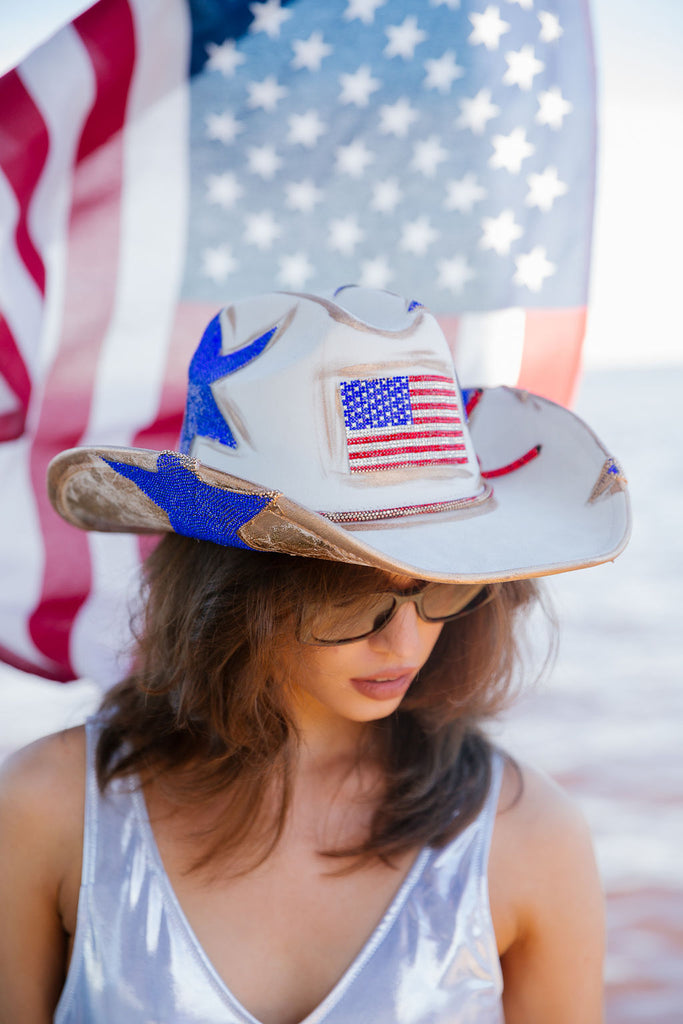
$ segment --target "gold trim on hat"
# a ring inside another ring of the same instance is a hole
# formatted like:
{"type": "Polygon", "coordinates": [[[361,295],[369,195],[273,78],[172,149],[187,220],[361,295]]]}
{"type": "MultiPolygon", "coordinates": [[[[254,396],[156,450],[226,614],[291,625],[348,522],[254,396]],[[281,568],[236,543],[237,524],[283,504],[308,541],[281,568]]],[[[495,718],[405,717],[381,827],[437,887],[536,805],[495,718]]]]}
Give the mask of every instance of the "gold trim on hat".
{"type": "Polygon", "coordinates": [[[471,508],[482,503],[490,498],[493,492],[489,484],[485,484],[482,492],[476,495],[462,498],[423,504],[375,510],[367,510],[340,512],[318,512],[329,521],[341,523],[364,522],[397,518],[414,515],[430,514],[460,510],[464,508],[471,508]]]}

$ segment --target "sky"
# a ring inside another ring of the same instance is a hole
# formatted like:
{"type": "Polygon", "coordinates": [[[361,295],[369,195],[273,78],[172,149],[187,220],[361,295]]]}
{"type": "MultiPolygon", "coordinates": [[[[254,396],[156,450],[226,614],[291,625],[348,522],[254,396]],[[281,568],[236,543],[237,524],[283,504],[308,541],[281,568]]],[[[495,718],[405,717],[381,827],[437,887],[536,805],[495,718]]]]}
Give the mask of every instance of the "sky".
{"type": "Polygon", "coordinates": [[[588,336],[585,345],[586,366],[683,363],[683,313],[679,299],[682,272],[683,200],[680,184],[683,173],[683,79],[683,4],[676,0],[592,0],[600,96],[599,167],[588,336]]]}
{"type": "MultiPolygon", "coordinates": [[[[683,224],[683,193],[679,185],[683,174],[683,67],[683,3],[675,0],[592,0],[600,102],[600,121],[597,198],[588,328],[583,354],[587,369],[623,366],[683,364],[683,311],[678,297],[681,288],[683,224]]],[[[65,22],[90,5],[92,0],[24,0],[3,11],[0,21],[0,71],[7,69],[65,22]]]]}

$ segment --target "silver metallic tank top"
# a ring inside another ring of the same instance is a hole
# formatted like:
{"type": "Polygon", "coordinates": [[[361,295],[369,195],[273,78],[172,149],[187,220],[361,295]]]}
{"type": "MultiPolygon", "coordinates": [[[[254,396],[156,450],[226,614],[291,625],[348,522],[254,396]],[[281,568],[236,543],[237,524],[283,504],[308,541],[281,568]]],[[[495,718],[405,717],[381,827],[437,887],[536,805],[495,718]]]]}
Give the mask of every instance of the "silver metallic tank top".
{"type": "MultiPolygon", "coordinates": [[[[128,781],[116,781],[102,798],[98,790],[94,766],[97,724],[93,719],[86,725],[88,750],[83,865],[74,948],[68,976],[54,1018],[54,1024],[259,1024],[217,975],[180,908],[159,857],[142,794],[128,781]]],[[[502,758],[495,754],[491,789],[479,817],[444,849],[423,849],[373,934],[327,997],[305,1020],[304,1024],[502,1024],[502,979],[488,901],[487,862],[502,772],[502,758]]]]}

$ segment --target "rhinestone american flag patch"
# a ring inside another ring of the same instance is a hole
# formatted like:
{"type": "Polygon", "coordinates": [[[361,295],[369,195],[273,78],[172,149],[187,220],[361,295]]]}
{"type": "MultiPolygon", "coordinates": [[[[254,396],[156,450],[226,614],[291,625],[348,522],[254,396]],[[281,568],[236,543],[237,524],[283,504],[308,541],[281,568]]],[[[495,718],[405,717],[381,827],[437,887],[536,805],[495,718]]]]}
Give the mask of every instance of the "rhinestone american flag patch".
{"type": "Polygon", "coordinates": [[[452,379],[442,375],[424,374],[341,381],[339,386],[345,424],[350,471],[356,473],[424,466],[464,464],[468,462],[456,385],[452,379]]]}

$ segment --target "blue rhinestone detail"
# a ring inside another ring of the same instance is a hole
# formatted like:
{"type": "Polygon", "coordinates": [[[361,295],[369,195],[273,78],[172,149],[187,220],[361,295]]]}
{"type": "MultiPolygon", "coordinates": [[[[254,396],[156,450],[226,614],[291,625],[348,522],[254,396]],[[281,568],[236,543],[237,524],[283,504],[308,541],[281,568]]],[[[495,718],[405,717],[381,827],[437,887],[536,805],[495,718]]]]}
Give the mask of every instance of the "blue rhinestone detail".
{"type": "Polygon", "coordinates": [[[340,390],[346,428],[350,431],[379,427],[407,425],[413,422],[410,396],[409,379],[406,375],[399,377],[345,381],[340,382],[340,390]]]}
{"type": "Polygon", "coordinates": [[[277,331],[277,325],[242,348],[226,355],[221,355],[222,332],[218,315],[208,325],[190,364],[187,402],[179,446],[181,452],[188,454],[195,436],[208,437],[234,448],[237,443],[214,399],[210,385],[218,379],[232,373],[246,365],[262,353],[277,331]]]}
{"type": "Polygon", "coordinates": [[[462,388],[461,391],[464,406],[467,405],[471,397],[477,390],[477,388],[462,388]]]}
{"type": "Polygon", "coordinates": [[[413,311],[417,308],[423,308],[423,304],[416,300],[412,300],[407,308],[409,313],[413,311]]]}
{"type": "Polygon", "coordinates": [[[103,460],[119,474],[130,480],[160,508],[167,513],[172,528],[177,533],[226,546],[249,548],[238,536],[237,531],[269,504],[271,497],[255,495],[237,494],[203,482],[187,466],[187,459],[174,453],[164,452],[158,456],[156,472],[108,459],[103,460]]]}

